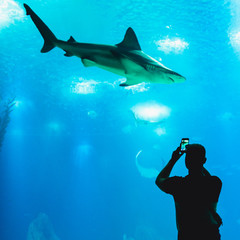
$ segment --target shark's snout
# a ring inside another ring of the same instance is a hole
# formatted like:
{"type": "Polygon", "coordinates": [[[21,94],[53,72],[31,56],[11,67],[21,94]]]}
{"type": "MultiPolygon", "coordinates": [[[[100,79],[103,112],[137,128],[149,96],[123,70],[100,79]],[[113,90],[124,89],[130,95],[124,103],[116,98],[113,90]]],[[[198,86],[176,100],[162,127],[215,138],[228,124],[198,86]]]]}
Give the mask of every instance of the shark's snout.
{"type": "Polygon", "coordinates": [[[168,78],[169,78],[171,82],[176,83],[180,83],[185,81],[186,79],[186,78],[179,74],[174,72],[174,75],[173,73],[169,74],[168,73],[168,78]]]}

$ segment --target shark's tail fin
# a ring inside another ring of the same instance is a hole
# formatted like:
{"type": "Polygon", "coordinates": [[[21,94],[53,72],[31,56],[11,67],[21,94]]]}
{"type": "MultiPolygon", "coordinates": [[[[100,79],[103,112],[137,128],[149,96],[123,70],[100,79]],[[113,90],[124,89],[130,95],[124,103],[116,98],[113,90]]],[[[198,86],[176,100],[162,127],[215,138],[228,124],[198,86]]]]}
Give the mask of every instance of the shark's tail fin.
{"type": "Polygon", "coordinates": [[[41,50],[42,53],[45,53],[51,50],[55,47],[55,43],[57,40],[57,39],[50,29],[46,26],[46,25],[34,12],[27,4],[24,4],[24,6],[26,10],[26,14],[30,16],[32,20],[38,29],[44,40],[44,44],[41,50]]]}

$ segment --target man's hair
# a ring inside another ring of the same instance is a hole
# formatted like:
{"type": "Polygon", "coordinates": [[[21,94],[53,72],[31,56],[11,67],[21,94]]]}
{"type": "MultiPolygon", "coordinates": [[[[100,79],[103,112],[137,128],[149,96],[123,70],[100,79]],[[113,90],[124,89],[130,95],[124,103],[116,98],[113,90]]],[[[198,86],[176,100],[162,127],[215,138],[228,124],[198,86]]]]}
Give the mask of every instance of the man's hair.
{"type": "Polygon", "coordinates": [[[205,158],[206,152],[205,148],[200,144],[188,144],[187,147],[187,151],[186,153],[191,156],[199,158],[205,158]]]}
{"type": "Polygon", "coordinates": [[[189,170],[189,168],[193,168],[197,167],[198,168],[204,164],[206,160],[205,153],[206,155],[206,151],[205,149],[202,145],[198,144],[190,144],[186,146],[187,151],[186,152],[186,159],[185,157],[186,166],[189,170]]]}

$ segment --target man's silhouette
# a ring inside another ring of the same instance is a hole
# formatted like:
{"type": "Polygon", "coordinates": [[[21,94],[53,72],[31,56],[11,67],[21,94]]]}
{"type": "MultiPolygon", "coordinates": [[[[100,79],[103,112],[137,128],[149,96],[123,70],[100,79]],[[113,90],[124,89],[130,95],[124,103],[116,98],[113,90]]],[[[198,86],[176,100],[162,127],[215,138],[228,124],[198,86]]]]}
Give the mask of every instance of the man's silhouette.
{"type": "Polygon", "coordinates": [[[178,148],[173,152],[172,157],[168,163],[159,174],[156,180],[156,185],[163,191],[174,196],[176,211],[176,217],[178,233],[178,240],[220,240],[219,227],[222,223],[220,218],[216,211],[217,204],[222,185],[221,181],[218,177],[209,175],[210,174],[203,166],[206,161],[205,152],[205,148],[199,144],[188,144],[186,152],[185,163],[189,173],[186,177],[169,177],[173,167],[178,160],[184,153],[178,148]]]}

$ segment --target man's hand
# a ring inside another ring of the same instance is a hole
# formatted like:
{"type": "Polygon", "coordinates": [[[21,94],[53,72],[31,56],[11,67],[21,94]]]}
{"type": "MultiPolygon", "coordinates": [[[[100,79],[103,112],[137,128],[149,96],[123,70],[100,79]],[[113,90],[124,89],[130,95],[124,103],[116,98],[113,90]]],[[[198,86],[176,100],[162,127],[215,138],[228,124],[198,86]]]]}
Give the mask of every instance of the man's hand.
{"type": "Polygon", "coordinates": [[[181,152],[181,150],[179,146],[175,151],[173,151],[171,159],[172,161],[177,162],[179,159],[184,153],[185,152],[181,152]]]}

